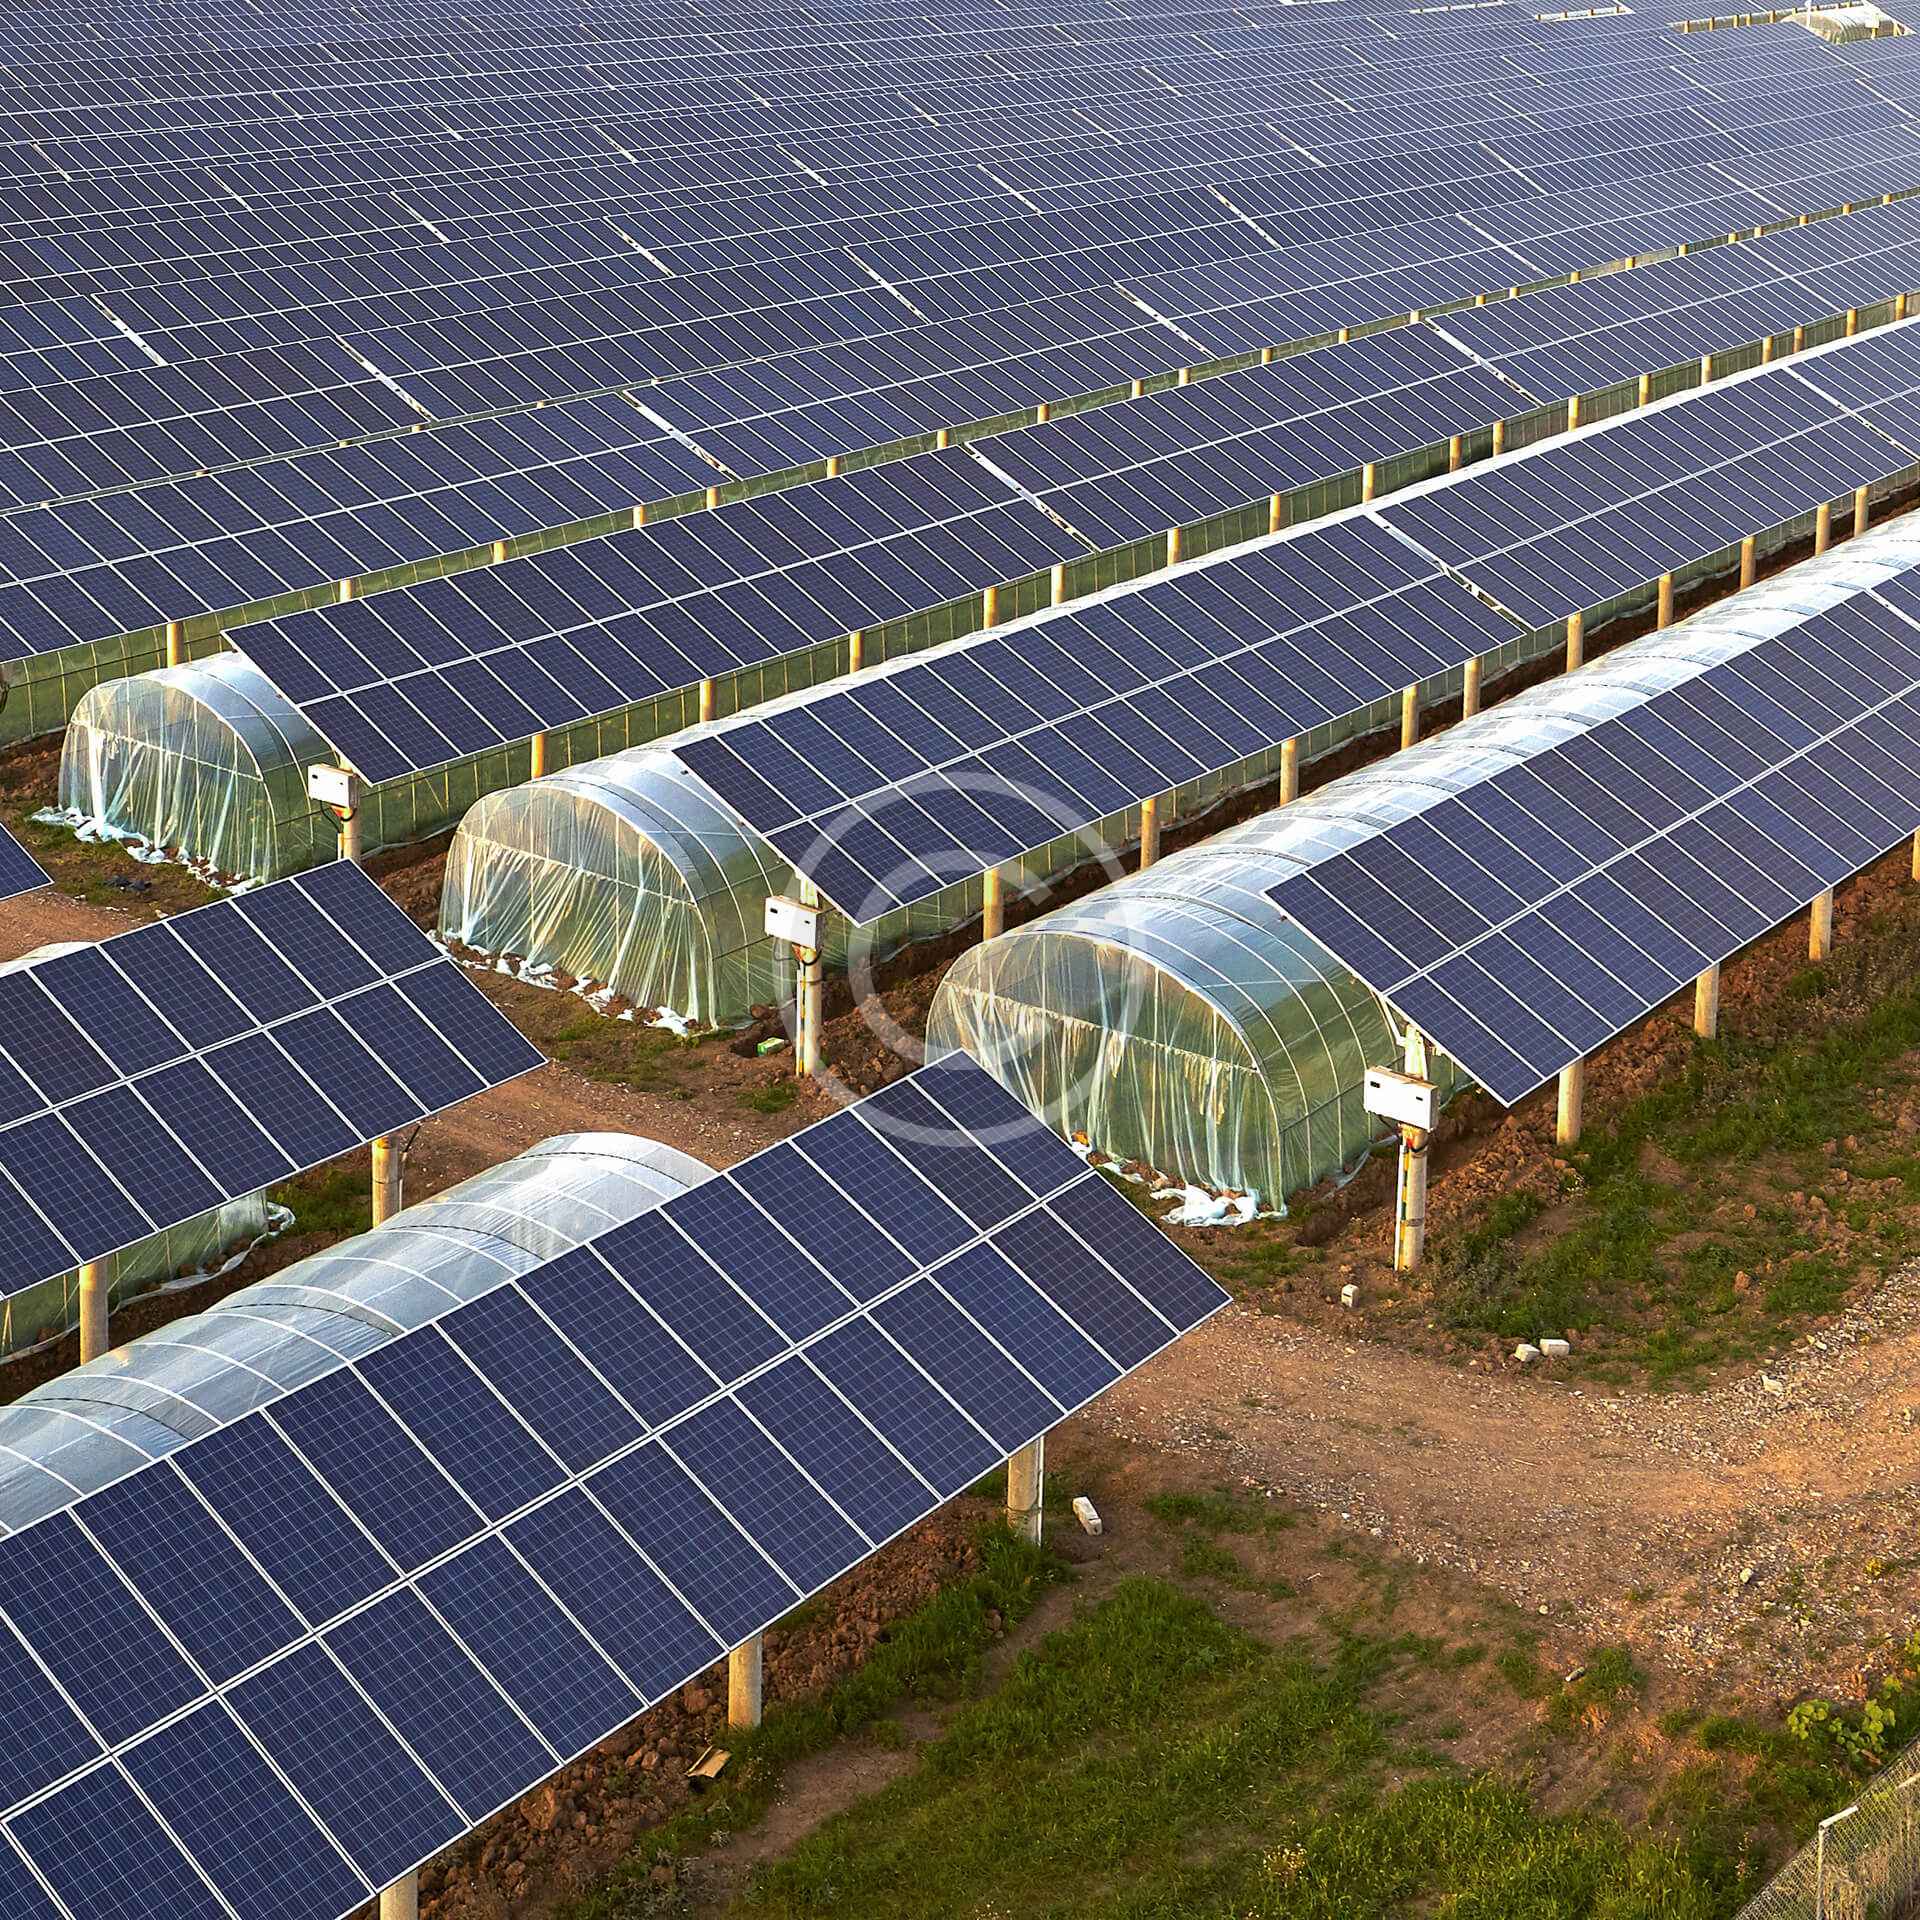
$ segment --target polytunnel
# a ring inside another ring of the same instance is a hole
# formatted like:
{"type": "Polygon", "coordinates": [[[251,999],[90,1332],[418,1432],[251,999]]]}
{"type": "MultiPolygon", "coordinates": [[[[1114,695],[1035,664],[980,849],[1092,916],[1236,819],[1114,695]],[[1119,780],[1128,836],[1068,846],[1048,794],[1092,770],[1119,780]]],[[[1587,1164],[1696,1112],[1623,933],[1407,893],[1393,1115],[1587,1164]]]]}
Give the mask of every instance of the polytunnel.
{"type": "Polygon", "coordinates": [[[406,1210],[369,1232],[308,1257],[200,1313],[165,1326],[29,1392],[0,1411],[0,1535],[20,1528],[328,1373],[357,1363],[377,1382],[380,1348],[706,1180],[712,1170],[676,1149],[623,1133],[588,1133],[557,1136],[406,1210]]]}
{"type": "MultiPolygon", "coordinates": [[[[157,1286],[194,1283],[209,1277],[242,1256],[288,1220],[286,1212],[270,1203],[264,1191],[241,1196],[103,1258],[110,1310],[157,1286]]],[[[71,1332],[79,1323],[79,1274],[74,1270],[48,1279],[0,1301],[0,1362],[71,1332]]],[[[0,977],[91,945],[85,941],[46,944],[0,965],[0,977]]]]}
{"type": "MultiPolygon", "coordinates": [[[[988,1067],[1029,1109],[1102,1149],[1212,1187],[1254,1192],[1268,1205],[1358,1164],[1377,1137],[1360,1097],[1366,1067],[1397,1064],[1403,1040],[1385,1003],[1270,902],[1268,888],[1919,563],[1920,534],[1897,522],[1480,713],[1431,740],[1340,778],[1301,800],[1259,816],[962,955],[941,983],[929,1014],[929,1046],[962,1048],[988,1067]]],[[[1464,1082],[1443,1059],[1436,1069],[1447,1092],[1464,1082]]]]}

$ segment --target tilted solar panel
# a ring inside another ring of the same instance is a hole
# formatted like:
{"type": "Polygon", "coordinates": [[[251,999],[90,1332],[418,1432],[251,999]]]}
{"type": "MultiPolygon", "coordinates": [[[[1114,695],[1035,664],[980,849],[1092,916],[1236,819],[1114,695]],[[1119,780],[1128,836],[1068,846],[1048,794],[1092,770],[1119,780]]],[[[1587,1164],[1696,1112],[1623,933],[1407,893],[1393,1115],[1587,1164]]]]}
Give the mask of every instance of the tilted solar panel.
{"type": "Polygon", "coordinates": [[[541,1056],[359,868],[339,862],[0,976],[0,1296],[16,1292],[315,1165],[539,1066],[541,1056]]]}
{"type": "Polygon", "coordinates": [[[5,828],[0,827],[0,902],[50,884],[50,878],[33,857],[5,828]]]}
{"type": "Polygon", "coordinates": [[[673,751],[855,922],[861,924],[1204,774],[1214,772],[1515,638],[1514,627],[1408,548],[1357,517],[1191,567],[1150,585],[1029,621],[1004,636],[957,644],[702,731],[673,751]]]}
{"type": "Polygon", "coordinates": [[[1661,1004],[1682,986],[1920,829],[1920,571],[1826,611],[1273,887],[1272,900],[1509,1106],[1661,1004]]]}
{"type": "Polygon", "coordinates": [[[337,1920],[809,1596],[1225,1305],[1228,1297],[1129,1203],[971,1063],[956,1055],[304,1387],[0,1541],[0,1663],[10,1702],[0,1793],[13,1852],[0,1847],[0,1889],[30,1886],[22,1860],[89,1920],[224,1911],[337,1920]]]}

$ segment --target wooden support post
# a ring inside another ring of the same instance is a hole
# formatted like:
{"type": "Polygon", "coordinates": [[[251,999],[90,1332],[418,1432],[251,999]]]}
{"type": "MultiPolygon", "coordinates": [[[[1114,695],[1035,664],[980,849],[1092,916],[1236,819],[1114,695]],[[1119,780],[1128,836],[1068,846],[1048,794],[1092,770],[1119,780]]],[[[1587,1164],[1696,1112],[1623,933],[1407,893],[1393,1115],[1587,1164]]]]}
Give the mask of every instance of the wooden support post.
{"type": "Polygon", "coordinates": [[[1158,796],[1148,796],[1140,803],[1140,850],[1139,865],[1142,871],[1156,863],[1159,857],[1161,833],[1160,804],[1158,796]]]}
{"type": "Polygon", "coordinates": [[[1457,471],[1462,467],[1464,460],[1464,441],[1461,435],[1449,436],[1448,447],[1448,471],[1457,471]]]}
{"type": "Polygon", "coordinates": [[[1401,702],[1401,734],[1400,743],[1402,750],[1411,747],[1418,740],[1420,711],[1420,690],[1417,684],[1404,689],[1401,702]]]}
{"type": "Polygon", "coordinates": [[[80,1359],[83,1364],[98,1358],[109,1350],[109,1280],[105,1261],[85,1263],[78,1269],[78,1328],[80,1339],[80,1359]]]}
{"type": "Polygon", "coordinates": [[[1672,624],[1674,616],[1674,577],[1671,572],[1660,575],[1656,590],[1656,627],[1663,628],[1672,624]]]}
{"type": "Polygon", "coordinates": [[[1045,1464],[1045,1438],[1043,1434],[1009,1457],[1007,1479],[1007,1516],[1009,1528],[1036,1546],[1042,1541],[1045,1464]]]}
{"type": "Polygon", "coordinates": [[[1483,662],[1480,656],[1473,656],[1463,663],[1461,716],[1463,720],[1481,711],[1483,662]]]}
{"type": "Polygon", "coordinates": [[[857,673],[863,670],[865,665],[865,630],[853,630],[848,637],[848,673],[857,673]]]}
{"type": "Polygon", "coordinates": [[[1814,898],[1809,911],[1809,961],[1816,964],[1823,963],[1831,957],[1833,934],[1834,891],[1830,886],[1814,898]]]}
{"type": "Polygon", "coordinates": [[[1583,1117],[1584,1077],[1584,1059],[1576,1059],[1561,1070],[1558,1080],[1556,1124],[1556,1144],[1564,1147],[1576,1144],[1581,1136],[1583,1117]]]}
{"type": "Polygon", "coordinates": [[[1740,541],[1738,584],[1743,589],[1754,584],[1757,572],[1757,544],[1755,536],[1747,536],[1740,541]]]}
{"type": "Polygon", "coordinates": [[[982,898],[982,941],[998,937],[1005,929],[1004,870],[997,866],[987,869],[983,875],[982,898]]]}
{"type": "Polygon", "coordinates": [[[698,717],[701,722],[710,722],[716,718],[717,710],[717,683],[712,679],[704,679],[699,683],[698,694],[698,717]]]}
{"type": "Polygon", "coordinates": [[[171,621],[166,624],[164,637],[165,651],[165,665],[170,668],[181,666],[185,659],[184,625],[178,621],[171,621]]]}
{"type": "Polygon", "coordinates": [[[1868,530],[1870,515],[1870,503],[1869,488],[1864,485],[1853,490],[1853,519],[1851,533],[1853,538],[1868,530]]]}
{"type": "Polygon", "coordinates": [[[547,769],[549,735],[545,731],[532,734],[530,741],[530,778],[535,780],[545,777],[547,769]]]}
{"type": "Polygon", "coordinates": [[[732,1728],[750,1728],[761,1725],[764,1708],[764,1676],[763,1635],[756,1634],[730,1651],[728,1665],[727,1723],[732,1728]]]}
{"type": "Polygon", "coordinates": [[[1165,542],[1165,565],[1170,568],[1177,565],[1181,559],[1182,531],[1178,526],[1168,529],[1165,542]]]}
{"type": "Polygon", "coordinates": [[[1584,612],[1577,611],[1567,617],[1565,637],[1565,666],[1567,671],[1572,672],[1584,664],[1584,612]]]}
{"type": "Polygon", "coordinates": [[[1721,967],[1717,961],[1696,977],[1694,1017],[1694,1030],[1699,1037],[1709,1039],[1716,1037],[1720,997],[1721,967]]]}
{"type": "MultiPolygon", "coordinates": [[[[1299,791],[1299,738],[1289,737],[1281,742],[1280,787],[1280,804],[1285,805],[1297,799],[1299,791]]],[[[1916,836],[1916,845],[1920,848],[1920,836],[1916,836]]],[[[1916,852],[1916,860],[1920,863],[1920,852],[1916,852]]]]}
{"type": "Polygon", "coordinates": [[[378,1136],[372,1142],[372,1183],[371,1212],[372,1224],[378,1226],[401,1211],[403,1206],[403,1156],[393,1136],[378,1136]]]}
{"type": "Polygon", "coordinates": [[[1815,555],[1825,554],[1831,544],[1832,506],[1830,502],[1822,502],[1816,510],[1813,549],[1815,555]]]}

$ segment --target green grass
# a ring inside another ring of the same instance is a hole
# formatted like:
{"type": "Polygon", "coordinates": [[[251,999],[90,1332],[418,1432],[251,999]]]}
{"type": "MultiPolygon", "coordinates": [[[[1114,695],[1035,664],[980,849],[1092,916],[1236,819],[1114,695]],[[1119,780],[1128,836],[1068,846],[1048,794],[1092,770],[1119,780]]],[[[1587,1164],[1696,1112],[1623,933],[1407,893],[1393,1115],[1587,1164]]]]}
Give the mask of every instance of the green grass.
{"type": "Polygon", "coordinates": [[[1753,1881],[1751,1857],[1704,1830],[1667,1843],[1635,1835],[1607,1818],[1544,1818],[1520,1781],[1455,1772],[1443,1759],[1394,1747],[1392,1721],[1368,1696],[1397,1663],[1389,1644],[1348,1637],[1328,1659],[1297,1645],[1269,1647],[1223,1622],[1199,1599],[1161,1581],[1132,1579],[1020,1659],[998,1692],[962,1708],[916,1770],[824,1824],[755,1876],[734,1911],[788,1920],[845,1915],[891,1920],[1371,1920],[1416,1913],[1485,1920],[1719,1920],[1753,1881]],[[1413,1778],[1393,1787],[1382,1777],[1388,1761],[1413,1778]]]}
{"type": "Polygon", "coordinates": [[[759,1728],[727,1734],[731,1761],[715,1786],[670,1821],[644,1836],[641,1851],[617,1868],[597,1890],[561,1908],[556,1920],[636,1920],[659,1911],[649,1871],[656,1860],[698,1851],[717,1836],[757,1822],[776,1796],[784,1769],[848,1736],[861,1735],[897,1746],[898,1730],[887,1717],[905,1703],[951,1701],[978,1687],[983,1656],[1006,1626],[1023,1619],[1062,1570],[1050,1555],[999,1526],[989,1526],[981,1534],[978,1570],[893,1626],[860,1666],[837,1682],[821,1700],[772,1705],[759,1728]]]}
{"type": "Polygon", "coordinates": [[[323,1233],[340,1239],[371,1230],[371,1179],[365,1164],[345,1168],[337,1164],[314,1171],[271,1191],[270,1198],[295,1214],[295,1233],[323,1233]]]}
{"type": "Polygon", "coordinates": [[[767,1115],[779,1114],[790,1107],[798,1096],[798,1083],[793,1078],[773,1080],[759,1087],[742,1089],[739,1094],[740,1103],[750,1110],[767,1115]]]}

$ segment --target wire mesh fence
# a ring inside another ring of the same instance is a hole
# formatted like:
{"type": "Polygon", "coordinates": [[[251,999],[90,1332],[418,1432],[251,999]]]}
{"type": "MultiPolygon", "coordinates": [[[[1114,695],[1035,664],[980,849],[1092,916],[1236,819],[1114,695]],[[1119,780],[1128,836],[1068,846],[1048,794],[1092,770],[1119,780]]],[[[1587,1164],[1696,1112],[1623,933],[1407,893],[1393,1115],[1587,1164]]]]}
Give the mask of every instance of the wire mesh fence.
{"type": "Polygon", "coordinates": [[[1898,1920],[1920,1908],[1920,1740],[1900,1751],[1863,1791],[1859,1801],[1824,1820],[1815,1835],[1743,1910],[1738,1920],[1898,1920]]]}

